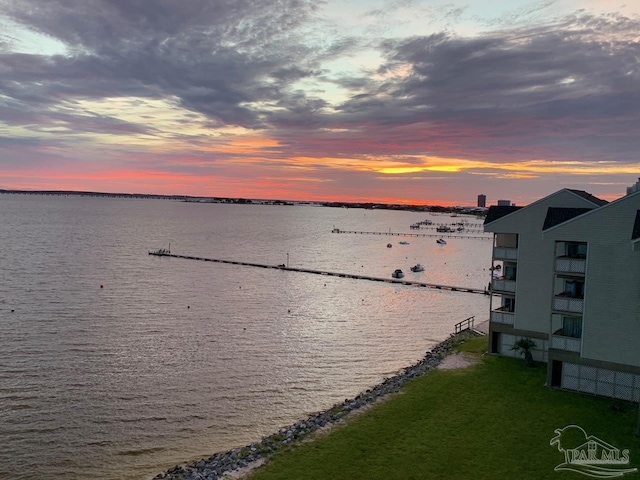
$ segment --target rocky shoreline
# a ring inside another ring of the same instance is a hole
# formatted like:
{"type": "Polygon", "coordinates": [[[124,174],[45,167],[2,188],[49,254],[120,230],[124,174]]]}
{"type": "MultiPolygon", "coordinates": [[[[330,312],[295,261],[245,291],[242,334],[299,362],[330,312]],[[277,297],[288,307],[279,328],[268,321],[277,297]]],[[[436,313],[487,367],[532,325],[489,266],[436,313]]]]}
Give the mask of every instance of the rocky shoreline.
{"type": "Polygon", "coordinates": [[[347,399],[325,411],[312,414],[290,426],[285,427],[255,443],[221,453],[217,453],[208,458],[176,466],[154,477],[153,480],[217,480],[234,471],[245,468],[294,442],[302,439],[321,428],[337,423],[348,414],[376,402],[380,398],[392,393],[398,392],[407,381],[425,374],[439,365],[441,361],[455,346],[471,336],[480,335],[473,331],[466,330],[437,344],[418,362],[404,369],[397,375],[387,378],[380,384],[361,393],[352,399],[347,399]]]}

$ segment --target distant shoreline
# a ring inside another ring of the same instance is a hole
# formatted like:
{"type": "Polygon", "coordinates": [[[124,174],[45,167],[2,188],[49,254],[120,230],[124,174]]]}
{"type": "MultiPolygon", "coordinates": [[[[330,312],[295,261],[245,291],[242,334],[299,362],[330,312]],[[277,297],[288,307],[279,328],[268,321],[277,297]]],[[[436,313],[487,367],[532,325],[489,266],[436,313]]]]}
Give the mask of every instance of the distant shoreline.
{"type": "Polygon", "coordinates": [[[126,199],[147,199],[180,201],[190,203],[211,203],[234,204],[296,206],[315,206],[341,208],[352,208],[398,210],[405,211],[443,213],[457,213],[479,215],[483,216],[487,210],[474,207],[463,207],[457,206],[453,207],[434,205],[392,204],[369,202],[344,202],[310,201],[268,199],[251,199],[236,197],[206,197],[183,195],[146,194],[138,193],[97,192],[89,191],[57,190],[30,190],[0,189],[0,194],[32,195],[74,197],[84,197],[126,199]]]}

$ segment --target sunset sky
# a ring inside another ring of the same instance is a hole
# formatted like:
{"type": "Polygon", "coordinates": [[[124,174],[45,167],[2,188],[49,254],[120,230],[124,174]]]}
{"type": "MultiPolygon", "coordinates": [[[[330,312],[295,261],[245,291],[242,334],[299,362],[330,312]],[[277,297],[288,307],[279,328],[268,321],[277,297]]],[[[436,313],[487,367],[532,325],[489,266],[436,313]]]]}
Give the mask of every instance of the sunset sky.
{"type": "Polygon", "coordinates": [[[0,189],[61,189],[273,199],[473,205],[479,193],[486,194],[489,205],[506,198],[522,206],[564,187],[582,189],[610,201],[622,195],[640,176],[640,1],[597,0],[447,0],[0,0],[0,189]]]}

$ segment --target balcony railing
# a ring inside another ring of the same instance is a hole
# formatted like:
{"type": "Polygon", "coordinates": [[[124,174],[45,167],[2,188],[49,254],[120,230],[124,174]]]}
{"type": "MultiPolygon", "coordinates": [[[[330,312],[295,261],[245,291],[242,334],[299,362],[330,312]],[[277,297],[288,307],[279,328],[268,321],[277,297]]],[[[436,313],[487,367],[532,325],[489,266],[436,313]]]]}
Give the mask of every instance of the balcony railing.
{"type": "Polygon", "coordinates": [[[494,247],[493,252],[494,258],[500,260],[517,260],[518,254],[518,248],[500,247],[494,247]]]}
{"type": "Polygon", "coordinates": [[[498,309],[491,311],[491,322],[509,325],[514,325],[514,320],[515,316],[514,312],[505,311],[498,309]]]}
{"type": "Polygon", "coordinates": [[[587,260],[583,259],[564,257],[560,257],[556,259],[556,272],[571,273],[584,274],[586,271],[586,261],[587,260]]]}
{"type": "Polygon", "coordinates": [[[561,336],[563,335],[551,335],[551,348],[567,351],[576,352],[580,353],[581,342],[580,338],[561,336]]]}
{"type": "Polygon", "coordinates": [[[553,309],[557,311],[579,313],[583,313],[583,308],[584,300],[581,298],[577,298],[561,296],[554,297],[553,309]]]}
{"type": "Polygon", "coordinates": [[[497,278],[492,280],[492,291],[516,292],[516,280],[509,280],[501,278],[497,278]]]}

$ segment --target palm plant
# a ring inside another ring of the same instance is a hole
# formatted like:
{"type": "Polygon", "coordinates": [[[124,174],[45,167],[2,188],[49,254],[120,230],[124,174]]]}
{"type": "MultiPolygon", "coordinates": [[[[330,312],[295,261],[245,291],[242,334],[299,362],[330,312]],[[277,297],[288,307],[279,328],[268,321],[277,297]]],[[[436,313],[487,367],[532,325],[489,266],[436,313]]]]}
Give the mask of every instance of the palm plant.
{"type": "Polygon", "coordinates": [[[528,366],[533,366],[534,364],[532,354],[532,350],[536,345],[534,341],[529,338],[521,338],[516,341],[511,349],[512,350],[520,351],[524,356],[525,364],[528,366]]]}

